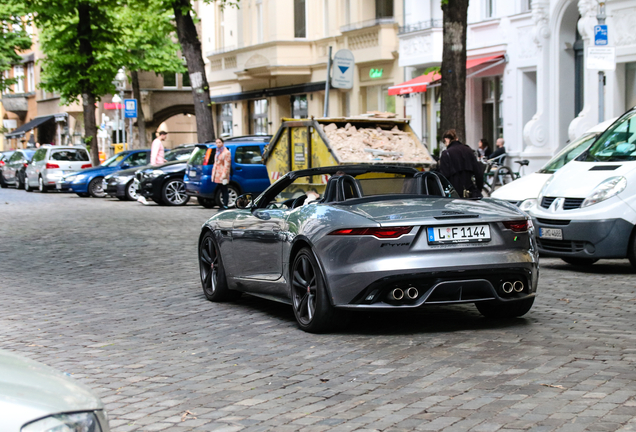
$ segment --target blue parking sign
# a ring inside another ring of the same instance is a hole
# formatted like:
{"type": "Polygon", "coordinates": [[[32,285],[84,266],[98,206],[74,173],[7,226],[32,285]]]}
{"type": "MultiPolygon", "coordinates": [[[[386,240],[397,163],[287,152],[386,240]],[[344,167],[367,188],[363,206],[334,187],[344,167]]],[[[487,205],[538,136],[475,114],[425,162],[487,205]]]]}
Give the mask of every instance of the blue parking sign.
{"type": "Polygon", "coordinates": [[[608,30],[607,25],[598,25],[594,26],[594,42],[596,46],[604,46],[608,45],[608,30]]]}
{"type": "Polygon", "coordinates": [[[127,118],[136,118],[137,116],[137,100],[135,99],[125,99],[124,102],[124,117],[127,118]]]}

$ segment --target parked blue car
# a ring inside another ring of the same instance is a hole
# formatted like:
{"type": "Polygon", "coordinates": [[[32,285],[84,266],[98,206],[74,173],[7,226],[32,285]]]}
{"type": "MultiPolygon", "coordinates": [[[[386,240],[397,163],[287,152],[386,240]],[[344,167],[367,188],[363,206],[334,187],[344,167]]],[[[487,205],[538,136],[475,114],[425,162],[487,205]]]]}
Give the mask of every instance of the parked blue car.
{"type": "MultiPolygon", "coordinates": [[[[225,139],[225,145],[231,153],[232,163],[230,182],[228,186],[228,206],[232,206],[238,196],[244,193],[253,193],[258,194],[265,190],[270,184],[266,168],[262,161],[262,154],[265,146],[269,143],[271,136],[267,135],[256,135],[252,136],[234,137],[225,139]]],[[[213,143],[197,144],[197,149],[192,155],[188,162],[184,179],[186,192],[190,196],[197,197],[199,204],[207,208],[211,208],[216,205],[221,206],[221,195],[216,186],[211,180],[211,175],[217,146],[213,143]]]]}
{"type": "Polygon", "coordinates": [[[79,197],[86,197],[90,196],[99,198],[107,196],[103,188],[102,181],[105,176],[116,171],[147,165],[150,157],[150,149],[144,149],[142,150],[131,150],[118,153],[97,167],[86,169],[65,177],[55,185],[58,190],[75,192],[79,197]]]}

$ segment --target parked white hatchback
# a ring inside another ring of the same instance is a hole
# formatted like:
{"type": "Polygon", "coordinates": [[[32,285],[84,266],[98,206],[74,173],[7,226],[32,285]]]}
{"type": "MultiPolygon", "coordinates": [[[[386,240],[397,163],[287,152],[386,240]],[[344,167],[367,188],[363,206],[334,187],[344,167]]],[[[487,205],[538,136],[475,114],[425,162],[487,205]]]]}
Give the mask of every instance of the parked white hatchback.
{"type": "Polygon", "coordinates": [[[538,198],[538,205],[528,210],[537,229],[538,246],[541,256],[556,256],[573,265],[589,265],[602,258],[629,258],[632,265],[636,266],[636,107],[623,115],[598,138],[591,147],[552,176],[544,186],[538,198]]]}
{"type": "Polygon", "coordinates": [[[551,159],[538,171],[522,177],[495,190],[491,195],[491,197],[504,200],[519,206],[522,210],[527,211],[532,207],[537,205],[537,198],[541,190],[550,177],[558,170],[577,157],[584,151],[591,146],[595,139],[611,125],[617,118],[612,118],[589,129],[576,139],[564,148],[551,159]]]}
{"type": "Polygon", "coordinates": [[[46,192],[50,189],[55,188],[56,182],[61,180],[64,175],[68,175],[84,169],[92,167],[91,157],[85,147],[79,146],[50,146],[46,145],[38,149],[26,169],[25,186],[25,190],[30,192],[37,188],[41,192],[46,192]]]}
{"type": "Polygon", "coordinates": [[[0,432],[47,432],[68,431],[109,432],[109,426],[103,403],[90,389],[65,374],[43,364],[7,351],[0,350],[0,432]]]}

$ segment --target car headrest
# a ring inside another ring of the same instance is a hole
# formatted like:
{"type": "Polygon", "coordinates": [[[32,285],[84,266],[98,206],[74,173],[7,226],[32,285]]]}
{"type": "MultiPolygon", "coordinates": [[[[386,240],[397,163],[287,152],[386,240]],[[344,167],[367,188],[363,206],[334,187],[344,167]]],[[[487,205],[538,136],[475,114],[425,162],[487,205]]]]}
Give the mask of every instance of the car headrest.
{"type": "Polygon", "coordinates": [[[343,175],[339,176],[332,176],[327,183],[323,202],[338,202],[353,198],[359,198],[363,196],[362,189],[359,182],[353,177],[349,175],[343,175]]]}
{"type": "Polygon", "coordinates": [[[440,177],[437,173],[430,171],[425,172],[420,172],[414,175],[414,179],[416,179],[417,183],[417,194],[445,197],[444,188],[440,179],[440,177]]]}

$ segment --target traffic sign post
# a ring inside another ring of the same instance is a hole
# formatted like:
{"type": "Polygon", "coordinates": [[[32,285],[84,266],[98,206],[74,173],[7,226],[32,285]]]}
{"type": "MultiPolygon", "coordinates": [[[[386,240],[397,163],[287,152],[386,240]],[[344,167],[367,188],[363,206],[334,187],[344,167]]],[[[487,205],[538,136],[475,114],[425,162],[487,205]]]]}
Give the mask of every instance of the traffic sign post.
{"type": "Polygon", "coordinates": [[[124,102],[124,114],[125,118],[136,118],[137,116],[137,100],[135,99],[125,99],[124,102]]]}
{"type": "Polygon", "coordinates": [[[606,24],[601,24],[594,26],[594,41],[595,46],[604,46],[608,45],[608,29],[606,24]]]}
{"type": "Polygon", "coordinates": [[[605,78],[604,70],[615,70],[615,49],[612,47],[608,47],[608,29],[605,23],[606,16],[605,11],[605,1],[601,0],[599,3],[599,10],[597,16],[598,25],[594,27],[595,47],[588,47],[587,62],[586,68],[591,69],[598,69],[598,113],[599,123],[604,122],[604,108],[605,98],[604,94],[605,78]]]}

